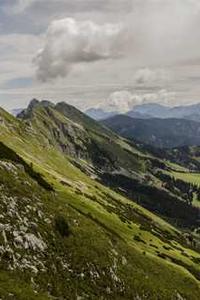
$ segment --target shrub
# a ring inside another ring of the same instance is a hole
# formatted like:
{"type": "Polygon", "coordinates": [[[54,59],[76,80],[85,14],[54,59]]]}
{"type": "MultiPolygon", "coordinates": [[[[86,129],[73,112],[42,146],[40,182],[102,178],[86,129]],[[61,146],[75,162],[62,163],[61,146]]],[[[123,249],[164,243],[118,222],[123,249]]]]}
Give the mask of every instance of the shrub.
{"type": "Polygon", "coordinates": [[[145,244],[147,243],[145,241],[141,239],[139,235],[136,235],[132,238],[136,241],[141,242],[145,244]]]}
{"type": "Polygon", "coordinates": [[[58,232],[59,232],[62,237],[68,237],[70,234],[70,230],[69,226],[67,222],[63,216],[57,216],[55,220],[55,227],[58,232]]]}

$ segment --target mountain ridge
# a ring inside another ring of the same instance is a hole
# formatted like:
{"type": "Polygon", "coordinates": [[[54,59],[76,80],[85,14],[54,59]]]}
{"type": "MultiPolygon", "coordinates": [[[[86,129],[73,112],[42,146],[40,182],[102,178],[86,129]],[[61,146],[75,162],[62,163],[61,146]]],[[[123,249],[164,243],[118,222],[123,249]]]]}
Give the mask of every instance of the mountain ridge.
{"type": "Polygon", "coordinates": [[[127,138],[140,141],[141,142],[155,147],[162,148],[173,148],[177,147],[186,146],[200,145],[200,126],[199,122],[193,121],[191,120],[170,118],[166,119],[155,118],[141,119],[136,119],[129,116],[123,115],[118,115],[102,121],[101,123],[117,133],[127,138]]]}
{"type": "MultiPolygon", "coordinates": [[[[2,147],[0,159],[1,187],[0,203],[3,216],[4,234],[0,237],[3,247],[3,255],[1,251],[0,292],[2,299],[7,299],[10,292],[18,299],[49,299],[56,298],[79,299],[79,297],[93,299],[150,299],[180,299],[178,298],[197,300],[200,290],[198,261],[200,257],[198,250],[198,235],[194,238],[192,232],[188,229],[188,236],[181,228],[176,228],[127,197],[122,196],[119,191],[112,189],[101,180],[94,178],[94,174],[99,177],[103,171],[115,177],[121,168],[127,171],[132,184],[137,184],[131,178],[140,179],[141,183],[147,182],[148,186],[158,183],[158,178],[147,172],[148,167],[153,171],[149,164],[156,164],[155,170],[164,167],[161,162],[151,155],[140,151],[137,147],[98,124],[70,106],[61,104],[57,107],[39,105],[33,107],[29,115],[17,119],[1,110],[0,141],[18,155],[35,172],[39,173],[47,183],[53,187],[54,191],[47,191],[33,178],[28,174],[21,161],[15,162],[7,150],[5,155],[2,147]],[[98,152],[107,163],[103,164],[91,159],[94,149],[86,148],[93,140],[99,148],[98,152]],[[11,203],[15,203],[15,211],[9,205],[6,210],[6,199],[12,199],[11,203]],[[190,233],[196,243],[189,242],[190,233]],[[112,160],[114,152],[117,159],[112,160]]],[[[178,197],[188,211],[193,208],[182,199],[183,195],[180,189],[178,197]]],[[[170,170],[167,164],[165,170],[170,170]]]]}
{"type": "Polygon", "coordinates": [[[150,118],[159,118],[166,119],[170,118],[183,119],[200,122],[200,103],[184,106],[173,106],[175,107],[166,106],[156,103],[143,103],[145,104],[135,105],[132,109],[125,113],[122,113],[124,112],[119,110],[113,111],[107,111],[105,107],[105,109],[101,108],[91,108],[87,110],[86,111],[86,115],[87,114],[91,117],[99,121],[108,118],[112,117],[116,115],[122,114],[133,117],[134,118],[146,119],[150,118]]]}

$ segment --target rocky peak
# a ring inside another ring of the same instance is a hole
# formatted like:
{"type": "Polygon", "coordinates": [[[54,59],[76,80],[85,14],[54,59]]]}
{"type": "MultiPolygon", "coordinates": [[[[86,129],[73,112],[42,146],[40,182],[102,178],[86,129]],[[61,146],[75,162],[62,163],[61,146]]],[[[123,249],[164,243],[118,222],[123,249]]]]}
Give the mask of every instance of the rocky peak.
{"type": "Polygon", "coordinates": [[[40,101],[34,98],[34,99],[31,100],[27,108],[27,109],[31,109],[38,105],[40,102],[40,101]]]}
{"type": "Polygon", "coordinates": [[[40,103],[41,106],[46,107],[54,107],[55,106],[51,101],[47,100],[42,100],[40,103]]]}
{"type": "Polygon", "coordinates": [[[32,99],[29,104],[28,107],[19,114],[18,117],[23,119],[30,118],[30,117],[35,109],[39,107],[43,107],[45,108],[50,107],[54,107],[54,104],[51,102],[47,100],[44,100],[40,101],[36,99],[32,99]]]}

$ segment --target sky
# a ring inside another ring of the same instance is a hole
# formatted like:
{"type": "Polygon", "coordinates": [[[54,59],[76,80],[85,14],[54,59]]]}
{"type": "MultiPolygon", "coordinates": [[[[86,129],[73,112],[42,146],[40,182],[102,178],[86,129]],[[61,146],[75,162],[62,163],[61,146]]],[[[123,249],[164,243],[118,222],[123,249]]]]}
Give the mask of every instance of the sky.
{"type": "Polygon", "coordinates": [[[194,0],[32,0],[0,0],[0,105],[6,109],[21,108],[25,107],[32,98],[47,99],[54,102],[65,101],[83,110],[93,107],[109,108],[117,105],[121,111],[127,111],[134,105],[153,102],[171,106],[182,105],[187,105],[200,102],[200,0],[194,0]]]}

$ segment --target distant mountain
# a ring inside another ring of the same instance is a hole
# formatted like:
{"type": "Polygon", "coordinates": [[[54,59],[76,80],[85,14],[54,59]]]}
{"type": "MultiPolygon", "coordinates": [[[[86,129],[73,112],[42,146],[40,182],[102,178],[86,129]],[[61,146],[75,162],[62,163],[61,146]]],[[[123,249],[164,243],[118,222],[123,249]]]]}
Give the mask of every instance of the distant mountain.
{"type": "Polygon", "coordinates": [[[133,110],[132,111],[128,113],[129,116],[131,112],[133,112],[138,113],[142,115],[146,115],[150,117],[149,118],[155,117],[156,118],[164,118],[168,116],[171,109],[170,107],[169,107],[154,103],[147,103],[149,104],[144,104],[135,106],[133,110]]]}
{"type": "Polygon", "coordinates": [[[127,116],[138,119],[147,119],[151,118],[151,115],[150,115],[146,113],[142,113],[137,111],[131,110],[133,111],[128,111],[130,112],[126,113],[127,116]]]}
{"type": "MultiPolygon", "coordinates": [[[[154,117],[160,114],[164,115],[163,111],[165,107],[161,105],[151,103],[153,104],[147,104],[139,105],[135,106],[132,110],[130,110],[125,113],[121,106],[117,107],[118,106],[113,106],[113,111],[111,107],[109,105],[109,109],[105,107],[103,108],[91,108],[85,111],[86,114],[92,118],[97,121],[106,119],[116,115],[123,114],[125,114],[133,118],[138,118],[145,119],[154,117]]],[[[166,110],[168,109],[166,106],[166,110]]]]}
{"type": "Polygon", "coordinates": [[[146,144],[161,148],[171,148],[185,146],[200,145],[200,123],[193,121],[182,119],[160,119],[156,118],[152,119],[135,119],[125,115],[118,115],[111,118],[102,121],[102,123],[120,135],[130,139],[134,139],[146,144]]]}
{"type": "Polygon", "coordinates": [[[102,120],[120,114],[125,114],[133,118],[138,118],[142,119],[155,118],[165,119],[169,118],[182,119],[191,120],[195,121],[200,122],[200,103],[192,105],[184,106],[170,107],[155,103],[150,103],[146,104],[143,104],[134,106],[131,110],[125,113],[124,112],[122,108],[120,111],[120,107],[118,110],[114,109],[109,109],[109,111],[104,108],[105,109],[99,108],[91,108],[85,112],[87,115],[96,120],[102,120]]]}
{"type": "Polygon", "coordinates": [[[117,114],[119,113],[115,112],[107,112],[100,108],[91,108],[85,111],[86,115],[87,115],[95,120],[100,120],[108,118],[117,114]]]}
{"type": "Polygon", "coordinates": [[[148,104],[144,104],[136,106],[135,106],[133,110],[126,115],[132,115],[130,114],[136,112],[142,114],[140,115],[145,115],[150,117],[151,118],[167,118],[186,119],[200,122],[200,103],[192,105],[185,106],[169,107],[158,104],[152,103],[148,104]]]}
{"type": "Polygon", "coordinates": [[[188,106],[185,106],[175,107],[170,110],[171,117],[183,118],[198,121],[199,123],[200,119],[200,103],[192,105],[188,106]]]}
{"type": "MultiPolygon", "coordinates": [[[[87,115],[93,119],[98,121],[106,119],[114,116],[119,114],[119,112],[115,111],[111,112],[107,112],[104,110],[100,108],[92,108],[85,111],[86,115],[87,115]]],[[[133,111],[128,112],[127,115],[133,118],[139,118],[144,119],[151,118],[151,115],[146,114],[144,113],[138,112],[133,110],[133,111]]]]}
{"type": "Polygon", "coordinates": [[[19,109],[14,109],[10,111],[11,114],[15,116],[16,116],[22,112],[24,110],[21,108],[17,108],[19,109]]]}

